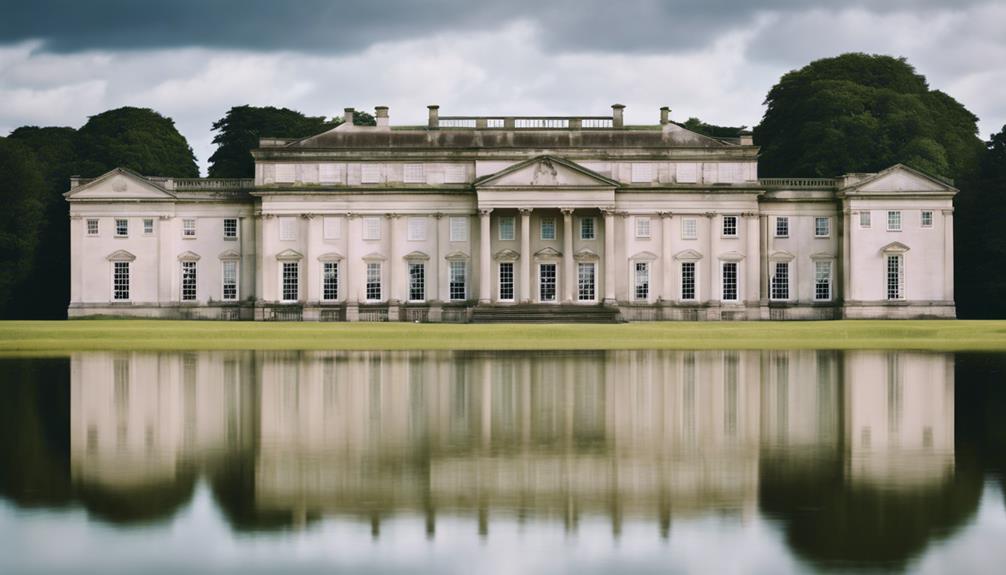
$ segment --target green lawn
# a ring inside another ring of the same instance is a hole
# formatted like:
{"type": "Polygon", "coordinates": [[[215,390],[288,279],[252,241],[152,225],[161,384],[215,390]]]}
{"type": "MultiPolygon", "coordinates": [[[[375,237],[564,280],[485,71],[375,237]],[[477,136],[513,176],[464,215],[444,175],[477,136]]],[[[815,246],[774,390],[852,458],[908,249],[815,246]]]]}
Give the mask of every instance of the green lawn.
{"type": "Polygon", "coordinates": [[[278,323],[146,320],[79,320],[58,322],[14,321],[0,322],[0,355],[57,354],[87,350],[223,350],[227,349],[288,350],[342,349],[347,350],[445,350],[670,349],[901,349],[953,351],[1006,351],[1006,321],[917,320],[798,322],[672,322],[607,325],[562,324],[540,325],[509,324],[495,325],[467,325],[387,323],[278,323]]]}

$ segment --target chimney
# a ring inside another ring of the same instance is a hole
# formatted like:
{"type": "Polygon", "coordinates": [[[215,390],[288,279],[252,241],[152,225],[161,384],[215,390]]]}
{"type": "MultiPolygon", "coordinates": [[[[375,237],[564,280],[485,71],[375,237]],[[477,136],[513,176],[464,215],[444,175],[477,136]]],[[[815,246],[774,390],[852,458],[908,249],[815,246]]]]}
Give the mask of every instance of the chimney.
{"type": "Polygon", "coordinates": [[[378,128],[388,128],[390,124],[389,123],[389,108],[386,106],[375,106],[376,116],[376,124],[378,128]]]}
{"type": "Polygon", "coordinates": [[[350,107],[344,109],[344,113],[343,120],[345,124],[350,125],[355,125],[354,119],[354,115],[355,109],[350,107]]]}
{"type": "Polygon", "coordinates": [[[438,129],[439,125],[439,105],[428,105],[428,129],[438,129]]]}
{"type": "Polygon", "coordinates": [[[669,116],[671,111],[669,107],[665,106],[660,108],[660,125],[667,125],[669,122],[669,116]]]}
{"type": "Polygon", "coordinates": [[[739,141],[740,145],[750,146],[753,145],[753,132],[744,130],[739,133],[739,141]]]}
{"type": "Polygon", "coordinates": [[[623,128],[624,124],[623,117],[623,111],[625,106],[621,104],[612,104],[612,122],[613,128],[619,129],[623,128]]]}

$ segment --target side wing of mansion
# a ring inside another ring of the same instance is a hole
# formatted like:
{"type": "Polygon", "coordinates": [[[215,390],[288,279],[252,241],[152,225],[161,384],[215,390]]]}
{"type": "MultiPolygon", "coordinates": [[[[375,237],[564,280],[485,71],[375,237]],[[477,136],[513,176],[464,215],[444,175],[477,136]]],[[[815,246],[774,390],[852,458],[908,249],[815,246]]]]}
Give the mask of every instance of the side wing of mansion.
{"type": "Polygon", "coordinates": [[[255,179],[178,179],[144,176],[119,168],[92,180],[72,179],[68,197],[71,225],[71,318],[95,315],[232,319],[462,321],[578,319],[589,321],[954,317],[952,200],[957,190],[941,179],[898,165],[875,174],[850,174],[835,178],[757,178],[757,148],[747,134],[731,140],[695,134],[669,121],[666,107],[657,126],[625,126],[622,105],[603,117],[444,117],[430,105],[428,126],[390,126],[387,107],[377,107],[377,126],[345,125],[299,141],[263,138],[255,152],[255,179]]]}

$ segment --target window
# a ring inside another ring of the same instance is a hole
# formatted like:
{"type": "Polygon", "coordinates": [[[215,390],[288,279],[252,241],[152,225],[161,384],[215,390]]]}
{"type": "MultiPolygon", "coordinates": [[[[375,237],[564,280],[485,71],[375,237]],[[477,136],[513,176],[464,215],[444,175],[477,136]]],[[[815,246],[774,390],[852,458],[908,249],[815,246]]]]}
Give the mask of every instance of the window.
{"type": "Polygon", "coordinates": [[[925,228],[929,228],[933,226],[933,212],[930,210],[923,210],[921,213],[921,226],[925,228]]]}
{"type": "Polygon", "coordinates": [[[785,238],[789,236],[789,218],[786,216],[778,216],[775,221],[776,225],[775,230],[775,237],[780,238],[785,238]]]}
{"type": "Polygon", "coordinates": [[[187,218],[182,221],[183,227],[183,238],[196,238],[196,220],[194,219],[187,218]]]}
{"type": "Polygon", "coordinates": [[[737,281],[738,273],[738,264],[735,262],[723,262],[722,267],[722,300],[727,301],[736,301],[738,298],[737,281]]]}
{"type": "Polygon", "coordinates": [[[512,216],[504,216],[499,218],[499,240],[514,240],[515,236],[515,218],[512,216]]]}
{"type": "Polygon", "coordinates": [[[115,219],[115,237],[128,237],[128,219],[115,219]]]}
{"type": "Polygon", "coordinates": [[[635,262],[634,267],[634,300],[645,301],[649,299],[649,286],[650,282],[649,273],[649,262],[635,262]]]}
{"type": "Polygon", "coordinates": [[[333,183],[342,182],[343,165],[339,164],[324,163],[319,165],[319,179],[320,183],[333,183]]]}
{"type": "Polygon", "coordinates": [[[279,239],[282,241],[293,241],[297,240],[297,219],[294,217],[279,217],[279,239]]]}
{"type": "Polygon", "coordinates": [[[292,183],[295,181],[296,165],[294,164],[275,164],[275,181],[278,183],[292,183]]]}
{"type": "Polygon", "coordinates": [[[578,264],[578,301],[594,301],[596,298],[596,267],[594,263],[586,263],[582,262],[578,264]]]}
{"type": "Polygon", "coordinates": [[[362,222],[363,224],[363,240],[381,240],[381,223],[379,217],[365,217],[362,222]]]}
{"type": "Polygon", "coordinates": [[[323,239],[328,240],[335,240],[341,238],[341,219],[337,217],[323,217],[323,239]]]}
{"type": "Polygon", "coordinates": [[[380,183],[381,179],[381,166],[378,164],[361,164],[361,183],[365,184],[376,183],[380,183]]]}
{"type": "Polygon", "coordinates": [[[900,300],[904,299],[904,281],[903,256],[899,254],[895,255],[888,255],[886,259],[887,300],[900,300]]]}
{"type": "Polygon", "coordinates": [[[887,211],[887,219],[888,223],[887,228],[888,231],[901,231],[901,211],[887,211]]]}
{"type": "Polygon", "coordinates": [[[722,235],[725,237],[736,237],[738,232],[737,227],[737,216],[722,216],[722,235]]]}
{"type": "Polygon", "coordinates": [[[594,240],[596,236],[595,221],[593,217],[585,217],[580,219],[580,236],[581,240],[594,240]]]}
{"type": "Polygon", "coordinates": [[[871,228],[871,212],[867,211],[861,211],[859,214],[859,224],[861,228],[871,228]]]}
{"type": "Polygon", "coordinates": [[[814,299],[817,301],[826,301],[831,300],[832,266],[832,262],[828,261],[815,261],[815,292],[814,299]]]}
{"type": "Polygon", "coordinates": [[[649,217],[635,217],[635,234],[637,238],[651,238],[651,221],[649,217]]]}
{"type": "Polygon", "coordinates": [[[556,294],[557,266],[553,263],[543,263],[539,265],[539,300],[543,302],[550,302],[556,300],[556,294]]]}
{"type": "Polygon", "coordinates": [[[408,263],[409,279],[409,301],[421,301],[425,300],[425,263],[408,263]]]}
{"type": "Polygon", "coordinates": [[[282,301],[287,302],[295,302],[299,300],[299,262],[291,262],[287,261],[282,263],[281,269],[282,275],[281,289],[282,301]]]}
{"type": "Polygon", "coordinates": [[[233,301],[238,299],[238,286],[237,261],[222,261],[222,299],[228,301],[233,301]]]}
{"type": "Polygon", "coordinates": [[[427,221],[425,217],[410,217],[408,220],[408,241],[425,241],[426,237],[426,231],[427,221]]]}
{"type": "Polygon", "coordinates": [[[445,168],[445,183],[466,183],[466,169],[464,164],[448,164],[445,168]]]}
{"type": "Polygon", "coordinates": [[[99,233],[99,220],[94,218],[86,219],[87,231],[87,236],[97,236],[99,233]]]}
{"type": "Polygon", "coordinates": [[[468,218],[464,217],[456,217],[452,216],[450,219],[450,242],[460,242],[467,241],[468,237],[468,218]]]}
{"type": "Polygon", "coordinates": [[[466,272],[466,262],[462,261],[451,261],[449,264],[449,299],[455,301],[467,299],[466,272]]]}
{"type": "Polygon", "coordinates": [[[338,299],[339,289],[339,262],[328,261],[322,262],[323,266],[322,284],[322,299],[329,301],[338,299]]]}
{"type": "Polygon", "coordinates": [[[696,300],[696,266],[695,262],[682,262],[681,267],[681,300],[696,300]]]}
{"type": "Polygon", "coordinates": [[[405,164],[403,168],[403,181],[406,183],[426,183],[423,164],[405,164]]]}
{"type": "Polygon", "coordinates": [[[698,179],[698,164],[694,163],[678,163],[676,166],[677,183],[696,183],[698,179]]]}
{"type": "Polygon", "coordinates": [[[227,218],[223,220],[223,231],[224,239],[230,240],[237,239],[238,235],[238,220],[234,218],[227,218]]]}
{"type": "Polygon", "coordinates": [[[192,301],[196,300],[197,281],[197,273],[196,266],[197,262],[193,261],[184,261],[180,263],[182,275],[181,280],[181,301],[192,301]]]}
{"type": "Polygon", "coordinates": [[[556,222],[554,217],[542,217],[540,224],[540,236],[542,240],[556,240],[556,222]]]}
{"type": "Polygon", "coordinates": [[[815,238],[825,238],[830,236],[830,217],[815,217],[815,238]]]}
{"type": "Polygon", "coordinates": [[[653,164],[647,163],[633,163],[631,166],[631,180],[635,183],[647,183],[652,181],[653,177],[653,164]]]}
{"type": "Polygon", "coordinates": [[[514,266],[513,262],[501,262],[499,265],[499,299],[502,301],[514,301],[514,266]]]}
{"type": "Polygon", "coordinates": [[[697,230],[697,220],[693,218],[686,218],[682,220],[682,239],[689,240],[697,239],[698,235],[697,230]]]}
{"type": "Polygon", "coordinates": [[[154,233],[154,220],[149,218],[143,220],[143,231],[144,235],[149,236],[154,233]]]}
{"type": "Polygon", "coordinates": [[[774,272],[771,279],[771,299],[776,300],[785,300],[789,299],[789,262],[775,262],[774,267],[774,272]]]}
{"type": "Polygon", "coordinates": [[[130,299],[130,262],[126,261],[115,261],[113,264],[113,300],[118,301],[126,301],[130,299]]]}
{"type": "Polygon", "coordinates": [[[382,264],[378,262],[368,262],[366,272],[366,299],[370,301],[378,301],[382,299],[382,284],[381,280],[382,264]]]}

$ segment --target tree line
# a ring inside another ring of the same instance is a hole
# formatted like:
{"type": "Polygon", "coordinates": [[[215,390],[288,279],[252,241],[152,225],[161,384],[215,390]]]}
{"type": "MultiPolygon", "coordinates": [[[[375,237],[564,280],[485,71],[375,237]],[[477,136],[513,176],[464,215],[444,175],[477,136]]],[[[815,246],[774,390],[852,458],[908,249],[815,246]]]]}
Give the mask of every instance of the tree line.
{"type": "MultiPolygon", "coordinates": [[[[1006,269],[997,263],[1006,262],[1006,227],[997,222],[1006,207],[1006,126],[984,143],[978,136],[977,117],[945,92],[931,89],[924,77],[902,58],[854,53],[818,60],[784,75],[767,94],[765,115],[754,129],[755,142],[761,147],[760,176],[828,177],[855,172],[874,172],[899,162],[953,180],[961,192],[956,199],[955,260],[956,293],[959,317],[1006,317],[1006,301],[996,295],[1006,293],[1006,269]]],[[[93,116],[81,128],[24,126],[0,138],[0,196],[6,208],[0,215],[0,318],[63,319],[69,299],[69,209],[64,199],[70,176],[96,177],[116,167],[125,167],[146,175],[197,178],[199,171],[191,148],[172,120],[148,108],[123,107],[93,116]]],[[[210,178],[250,178],[255,174],[252,154],[260,136],[295,138],[311,136],[339,125],[343,118],[313,117],[287,108],[235,106],[212,125],[216,149],[209,159],[210,178]]],[[[692,117],[682,126],[717,138],[736,134],[740,128],[709,124],[692,117]]],[[[356,111],[354,123],[374,126],[373,116],[356,111]]]]}

